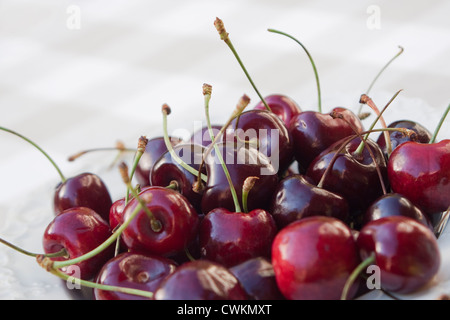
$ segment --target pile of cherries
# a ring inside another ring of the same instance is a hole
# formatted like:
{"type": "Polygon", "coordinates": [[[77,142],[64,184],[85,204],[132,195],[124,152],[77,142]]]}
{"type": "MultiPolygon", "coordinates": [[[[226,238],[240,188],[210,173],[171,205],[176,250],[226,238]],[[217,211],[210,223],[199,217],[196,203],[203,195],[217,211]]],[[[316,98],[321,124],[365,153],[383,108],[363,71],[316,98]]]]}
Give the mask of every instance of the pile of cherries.
{"type": "MultiPolygon", "coordinates": [[[[53,198],[55,216],[46,229],[43,238],[44,253],[35,255],[37,262],[48,271],[69,282],[80,283],[86,298],[102,299],[207,300],[352,299],[367,291],[364,268],[370,265],[378,267],[381,290],[391,293],[411,293],[427,285],[438,272],[441,260],[437,239],[443,218],[447,217],[450,204],[450,139],[436,141],[438,129],[433,134],[418,123],[405,119],[374,130],[375,123],[383,120],[382,113],[365,93],[360,101],[374,110],[378,117],[371,128],[365,129],[360,117],[348,109],[337,107],[330,112],[304,111],[288,96],[277,94],[266,96],[250,110],[245,110],[250,100],[244,95],[226,123],[212,126],[209,121],[209,104],[213,88],[205,84],[203,88],[207,126],[186,141],[167,135],[167,118],[171,110],[166,104],[162,108],[164,134],[157,137],[140,137],[132,165],[121,163],[119,167],[127,191],[123,198],[112,199],[107,187],[100,177],[92,173],[85,173],[69,178],[62,176],[53,198]],[[378,133],[377,141],[369,138],[378,133]]],[[[221,21],[217,18],[215,25],[226,44],[231,43],[221,21]]]]}

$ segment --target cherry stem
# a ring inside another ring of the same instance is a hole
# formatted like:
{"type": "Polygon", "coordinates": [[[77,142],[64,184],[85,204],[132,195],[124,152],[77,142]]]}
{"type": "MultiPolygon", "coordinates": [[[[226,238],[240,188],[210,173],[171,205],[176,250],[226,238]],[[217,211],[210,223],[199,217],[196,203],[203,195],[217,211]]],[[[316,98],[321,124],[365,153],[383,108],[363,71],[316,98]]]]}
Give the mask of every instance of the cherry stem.
{"type": "Polygon", "coordinates": [[[435,142],[440,129],[442,125],[450,110],[450,104],[449,104],[446,110],[441,118],[429,143],[431,143],[430,144],[435,142]]]}
{"type": "Polygon", "coordinates": [[[96,289],[108,291],[113,291],[128,294],[146,297],[150,299],[153,298],[153,292],[125,287],[106,285],[70,276],[56,269],[52,269],[48,271],[53,274],[66,281],[75,281],[81,285],[85,287],[95,288],[96,289]]]}
{"type": "Polygon", "coordinates": [[[43,254],[33,253],[17,246],[1,238],[0,239],[0,243],[1,243],[25,255],[33,257],[42,256],[51,258],[56,257],[68,257],[67,252],[65,248],[63,248],[59,251],[54,253],[43,254]]]}
{"type": "MultiPolygon", "coordinates": [[[[368,95],[375,83],[381,75],[394,60],[403,53],[404,49],[403,47],[399,46],[398,46],[400,50],[395,56],[390,59],[378,73],[372,81],[369,86],[365,93],[367,95],[368,95]]],[[[361,114],[363,103],[361,103],[360,106],[358,114],[361,114]]]]}
{"type": "MultiPolygon", "coordinates": [[[[241,208],[239,202],[236,191],[233,184],[231,177],[222,155],[218,146],[216,143],[212,143],[214,149],[222,167],[225,175],[228,182],[234,203],[236,213],[237,212],[241,212],[241,208]]],[[[210,136],[211,141],[214,141],[215,139],[211,125],[209,111],[209,103],[211,98],[212,88],[209,84],[203,84],[203,90],[205,109],[205,113],[207,124],[208,129],[210,136]]]]}
{"type": "Polygon", "coordinates": [[[10,133],[17,136],[31,144],[33,146],[37,149],[50,161],[53,166],[57,171],[63,183],[64,182],[66,181],[66,179],[62,172],[53,159],[40,147],[34,142],[28,138],[10,129],[4,127],[0,127],[0,130],[10,133]]]}
{"type": "MultiPolygon", "coordinates": [[[[51,266],[48,267],[48,269],[58,269],[79,263],[83,261],[93,257],[109,247],[109,246],[115,242],[122,232],[131,222],[134,218],[146,205],[144,204],[138,203],[137,207],[134,210],[130,215],[127,220],[116,229],[109,238],[108,238],[101,244],[92,250],[76,258],[60,261],[51,261],[51,266]]],[[[37,256],[37,260],[42,259],[42,256],[37,256]]]]}
{"type": "Polygon", "coordinates": [[[280,34],[285,36],[293,40],[299,44],[303,49],[307,55],[310,61],[314,71],[316,81],[318,98],[318,112],[322,112],[321,94],[321,90],[319,80],[318,72],[315,64],[313,59],[311,55],[305,46],[298,40],[292,36],[284,32],[273,29],[268,29],[269,32],[280,34]]]}
{"type": "Polygon", "coordinates": [[[88,154],[88,153],[106,151],[119,151],[119,155],[125,152],[136,152],[136,149],[128,148],[125,147],[122,142],[118,142],[116,146],[117,147],[106,147],[94,148],[81,151],[68,157],[68,161],[72,162],[76,160],[82,156],[88,154]]]}
{"type": "Polygon", "coordinates": [[[145,136],[141,136],[138,141],[138,145],[130,175],[127,179],[130,183],[126,183],[127,189],[127,191],[125,197],[125,205],[128,204],[129,200],[129,195],[130,191],[133,193],[134,188],[131,186],[131,182],[133,178],[139,162],[142,156],[145,152],[146,146],[148,142],[148,140],[145,136]]]}
{"type": "MultiPolygon", "coordinates": [[[[381,121],[383,128],[387,128],[386,122],[382,116],[385,111],[392,102],[398,95],[402,90],[398,90],[388,102],[382,110],[380,111],[371,98],[364,94],[360,97],[360,102],[369,105],[377,114],[376,118],[371,125],[369,129],[369,132],[373,129],[378,121],[379,120],[381,121]]],[[[392,146],[389,132],[384,131],[384,136],[386,141],[387,153],[389,156],[392,151],[392,146]]],[[[364,142],[368,139],[370,133],[368,133],[367,133],[364,139],[356,151],[356,153],[361,153],[364,146],[364,142]]]]}
{"type": "MultiPolygon", "coordinates": [[[[245,109],[249,105],[250,99],[245,93],[239,100],[235,109],[230,117],[227,121],[221,128],[208,147],[203,154],[201,163],[200,164],[198,172],[200,173],[202,171],[206,157],[212,150],[220,137],[222,137],[225,131],[234,119],[240,116],[240,115],[245,109]]],[[[201,178],[199,174],[196,184],[193,186],[194,191],[198,192],[202,189],[201,178]]],[[[209,85],[204,84],[204,89],[209,85]]]]}
{"type": "Polygon", "coordinates": [[[207,176],[202,173],[200,172],[202,171],[197,170],[190,166],[185,162],[177,155],[173,149],[173,147],[168,134],[167,125],[167,116],[171,113],[171,109],[170,108],[167,104],[163,104],[162,108],[163,120],[164,141],[167,149],[175,162],[176,162],[186,170],[195,176],[200,176],[201,179],[206,182],[207,180],[207,176]]]}
{"type": "Polygon", "coordinates": [[[253,88],[263,103],[265,107],[268,111],[271,111],[271,109],[257,88],[239,56],[232,43],[229,37],[229,34],[227,33],[222,20],[218,18],[215,19],[214,24],[221,38],[227,45],[230,49],[234,55],[242,69],[247,77],[253,88]]]}
{"type": "Polygon", "coordinates": [[[248,207],[248,195],[250,191],[254,186],[256,182],[259,178],[255,176],[249,176],[251,177],[247,177],[244,182],[242,192],[242,201],[245,214],[249,212],[248,207]]]}
{"type": "MultiPolygon", "coordinates": [[[[384,196],[387,192],[387,190],[379,167],[374,154],[370,146],[368,144],[366,147],[375,165],[380,182],[384,196]]],[[[333,118],[337,118],[342,120],[346,122],[352,129],[355,133],[362,140],[360,141],[364,141],[364,137],[360,134],[355,126],[342,115],[344,114],[337,112],[333,111],[330,114],[333,118]]]]}
{"type": "Polygon", "coordinates": [[[351,287],[356,280],[360,275],[364,269],[365,269],[369,266],[375,263],[375,253],[371,253],[368,257],[361,262],[353,271],[350,275],[345,284],[342,292],[341,299],[342,300],[347,300],[348,294],[351,287]]]}

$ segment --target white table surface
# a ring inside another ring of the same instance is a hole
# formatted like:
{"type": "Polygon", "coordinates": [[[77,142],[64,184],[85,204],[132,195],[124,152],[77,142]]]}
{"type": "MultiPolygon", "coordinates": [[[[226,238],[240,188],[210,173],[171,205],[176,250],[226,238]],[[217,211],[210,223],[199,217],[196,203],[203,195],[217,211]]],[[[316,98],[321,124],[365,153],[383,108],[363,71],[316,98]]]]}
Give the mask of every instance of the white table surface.
{"type": "MultiPolygon", "coordinates": [[[[212,84],[211,115],[214,123],[227,118],[241,95],[247,94],[256,105],[258,98],[228,47],[221,41],[213,25],[216,16],[222,19],[236,48],[262,94],[283,93],[295,99],[304,111],[317,109],[316,85],[312,68],[303,50],[291,39],[266,31],[271,28],[287,32],[296,37],[308,48],[316,63],[320,79],[324,112],[340,105],[357,111],[359,98],[384,64],[398,52],[398,45],[406,50],[382,75],[369,94],[381,109],[397,90],[404,89],[385,114],[387,123],[401,118],[415,120],[433,131],[450,100],[450,2],[445,0],[417,1],[296,1],[292,0],[202,1],[120,1],[2,0],[0,7],[0,125],[17,131],[35,141],[53,157],[68,177],[87,170],[102,175],[115,198],[123,194],[124,189],[117,172],[107,168],[116,154],[110,153],[93,153],[72,163],[67,161],[68,156],[81,150],[114,145],[119,140],[134,148],[140,135],[154,136],[162,134],[161,104],[166,103],[172,107],[168,131],[184,135],[192,131],[195,121],[204,121],[202,83],[212,84]]],[[[0,131],[0,236],[32,251],[40,252],[42,232],[51,218],[51,197],[59,178],[49,163],[32,147],[14,136],[0,131]]],[[[66,299],[67,295],[61,288],[60,282],[35,264],[33,260],[0,246],[0,299],[66,299]]],[[[450,293],[450,239],[447,231],[440,240],[443,256],[442,269],[430,288],[407,298],[433,299],[443,293],[450,293]]],[[[450,138],[450,120],[446,120],[438,139],[450,138]]],[[[380,292],[373,292],[368,298],[384,299],[380,292]]]]}

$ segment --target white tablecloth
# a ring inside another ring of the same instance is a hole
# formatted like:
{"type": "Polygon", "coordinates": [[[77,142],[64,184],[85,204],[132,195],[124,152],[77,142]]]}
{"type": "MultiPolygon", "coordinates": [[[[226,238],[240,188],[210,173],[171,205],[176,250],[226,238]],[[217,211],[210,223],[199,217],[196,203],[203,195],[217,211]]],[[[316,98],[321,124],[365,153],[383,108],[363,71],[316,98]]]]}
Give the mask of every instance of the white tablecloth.
{"type": "MultiPolygon", "coordinates": [[[[301,41],[313,56],[319,73],[324,111],[340,105],[357,111],[359,98],[383,65],[403,47],[405,52],[390,65],[375,84],[370,95],[381,109],[397,90],[404,89],[385,114],[387,123],[404,118],[418,121],[433,131],[449,102],[450,66],[450,2],[445,0],[419,1],[296,1],[292,0],[204,1],[118,1],[2,0],[0,6],[0,125],[17,131],[35,141],[53,157],[67,176],[88,170],[103,175],[114,197],[123,194],[124,188],[116,172],[107,170],[116,153],[93,153],[73,162],[66,161],[69,155],[84,149],[112,146],[119,140],[134,148],[140,135],[154,136],[162,134],[161,104],[168,103],[173,110],[169,118],[169,132],[187,136],[196,121],[204,121],[202,83],[212,84],[211,115],[214,123],[227,118],[241,95],[248,94],[255,105],[258,98],[228,47],[221,41],[213,25],[216,16],[222,19],[236,48],[262,94],[282,93],[294,98],[304,110],[317,108],[317,90],[312,67],[302,48],[289,38],[266,31],[271,28],[287,32],[301,41]]],[[[46,159],[30,146],[14,136],[0,131],[0,236],[36,252],[41,252],[41,234],[51,216],[51,194],[59,178],[46,159]]],[[[66,298],[60,290],[60,282],[36,266],[32,258],[23,257],[7,248],[0,247],[0,297],[8,299],[51,299],[66,298]]],[[[418,297],[434,298],[441,293],[450,293],[448,272],[438,276],[437,282],[447,284],[418,297]]],[[[439,135],[439,139],[450,138],[450,120],[446,120],[439,135]]],[[[448,244],[442,244],[445,253],[443,263],[448,267],[448,244]]]]}

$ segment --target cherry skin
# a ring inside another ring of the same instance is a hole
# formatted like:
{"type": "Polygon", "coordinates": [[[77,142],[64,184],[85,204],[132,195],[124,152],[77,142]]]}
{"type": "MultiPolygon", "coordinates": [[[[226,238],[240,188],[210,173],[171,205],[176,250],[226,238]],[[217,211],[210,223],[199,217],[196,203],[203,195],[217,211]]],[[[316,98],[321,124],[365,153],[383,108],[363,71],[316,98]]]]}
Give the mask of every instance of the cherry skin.
{"type": "MultiPolygon", "coordinates": [[[[140,159],[136,168],[135,173],[136,178],[141,187],[145,187],[150,185],[150,172],[155,163],[164,153],[168,151],[163,136],[159,137],[156,137],[149,139],[146,145],[145,150],[140,159]]],[[[174,137],[169,137],[173,147],[174,146],[183,141],[182,140],[174,137]]]]}
{"type": "MultiPolygon", "coordinates": [[[[96,277],[96,282],[100,284],[116,286],[154,292],[164,278],[173,272],[177,266],[173,261],[159,256],[154,256],[128,252],[124,252],[106,262],[96,277]]],[[[96,288],[94,291],[94,296],[96,300],[142,300],[147,298],[139,296],[112,291],[101,290],[96,288]]]]}
{"type": "MultiPolygon", "coordinates": [[[[145,201],[147,207],[159,224],[160,230],[155,228],[151,218],[145,210],[141,209],[139,212],[124,230],[121,235],[124,242],[129,250],[139,252],[167,256],[183,251],[195,238],[197,232],[199,220],[197,212],[185,197],[178,192],[167,188],[152,186],[143,189],[139,194],[139,198],[145,201]]],[[[128,220],[130,216],[139,204],[138,198],[132,198],[124,209],[124,221],[128,220]]]]}
{"type": "Polygon", "coordinates": [[[450,207],[450,140],[446,139],[436,143],[426,144],[415,142],[406,142],[397,147],[392,153],[389,159],[387,168],[389,180],[393,191],[401,194],[407,198],[429,216],[445,211],[450,207]]]}
{"type": "MultiPolygon", "coordinates": [[[[272,248],[272,262],[278,287],[286,299],[293,300],[335,300],[340,298],[347,279],[360,262],[356,244],[351,229],[341,221],[333,217],[315,216],[296,221],[281,230],[275,238],[272,248]]],[[[355,284],[350,291],[349,296],[353,297],[358,288],[355,284]]]]}
{"type": "Polygon", "coordinates": [[[338,107],[332,110],[342,113],[345,119],[352,123],[353,127],[349,125],[345,120],[339,119],[333,119],[330,114],[311,111],[303,111],[292,119],[289,125],[289,130],[291,134],[294,147],[294,156],[298,163],[301,173],[306,171],[312,161],[323,151],[334,143],[355,133],[352,127],[356,128],[359,132],[363,132],[363,125],[357,116],[349,110],[345,108],[338,107]]]}
{"type": "MultiPolygon", "coordinates": [[[[209,129],[206,125],[200,129],[194,132],[191,137],[190,140],[191,143],[204,146],[204,147],[208,147],[212,142],[210,134],[209,129]]],[[[217,125],[213,125],[211,126],[214,136],[218,135],[222,127],[222,126],[217,125]]]]}
{"type": "MultiPolygon", "coordinates": [[[[432,139],[432,134],[424,127],[418,123],[413,121],[407,120],[399,120],[391,123],[388,127],[391,128],[405,128],[414,131],[417,135],[406,135],[395,131],[390,133],[391,148],[393,150],[398,146],[403,143],[409,141],[415,141],[421,143],[427,143],[432,139]]],[[[382,132],[376,141],[388,159],[387,150],[385,136],[382,132]]]]}
{"type": "MultiPolygon", "coordinates": [[[[289,97],[285,95],[277,94],[273,94],[265,97],[264,99],[271,110],[277,116],[284,122],[286,126],[288,126],[292,118],[301,112],[301,108],[299,106],[294,100],[289,97]]],[[[267,110],[263,102],[261,100],[253,109],[260,110],[267,110]]]]}
{"type": "Polygon", "coordinates": [[[112,230],[113,230],[119,225],[123,223],[123,213],[125,206],[125,198],[121,198],[113,202],[110,209],[109,218],[109,222],[111,229],[112,230]]]}
{"type": "Polygon", "coordinates": [[[277,285],[272,264],[267,258],[261,257],[257,257],[245,261],[228,269],[234,274],[241,284],[246,292],[249,299],[254,300],[285,300],[277,285]]]}
{"type": "Polygon", "coordinates": [[[243,300],[247,299],[246,293],[237,279],[229,270],[220,264],[206,260],[197,260],[187,262],[181,265],[172,273],[163,280],[155,292],[154,297],[155,300],[243,300]]]}
{"type": "Polygon", "coordinates": [[[417,207],[410,201],[405,197],[399,194],[395,193],[387,193],[376,200],[367,210],[364,214],[363,219],[363,225],[364,225],[371,221],[379,219],[383,217],[390,216],[406,216],[416,220],[420,222],[431,229],[433,229],[430,219],[417,207]]]}
{"type": "Polygon", "coordinates": [[[53,201],[53,205],[55,214],[58,214],[67,209],[75,207],[86,207],[90,208],[99,214],[104,220],[109,221],[109,211],[112,204],[112,200],[110,194],[106,185],[98,175],[90,173],[83,173],[67,179],[59,184],[56,188],[53,201]]]}
{"type": "MultiPolygon", "coordinates": [[[[164,187],[169,186],[172,182],[176,182],[176,190],[186,197],[198,212],[200,212],[200,205],[202,196],[200,192],[193,191],[193,183],[197,180],[197,176],[189,172],[174,160],[171,154],[167,151],[155,162],[150,174],[150,184],[153,186],[159,186],[164,187]]],[[[179,143],[178,145],[174,146],[173,150],[186,164],[195,169],[198,170],[200,165],[205,147],[191,143],[187,144],[183,143],[179,143]]],[[[203,173],[207,172],[203,167],[203,173]]]]}
{"type": "Polygon", "coordinates": [[[317,157],[313,161],[307,171],[306,176],[311,177],[315,184],[318,184],[336,153],[337,158],[332,167],[332,169],[325,177],[322,187],[335,193],[342,195],[348,202],[351,215],[355,217],[360,215],[365,212],[370,204],[383,194],[380,178],[377,171],[377,167],[379,168],[384,185],[387,185],[387,180],[386,161],[382,152],[378,145],[372,139],[367,139],[362,152],[358,154],[355,153],[362,140],[358,137],[345,144],[345,148],[341,151],[342,143],[346,139],[336,142],[325,150],[317,157]],[[375,162],[368,150],[368,145],[375,157],[375,162]]]}
{"type": "Polygon", "coordinates": [[[357,239],[357,243],[362,259],[368,258],[371,254],[375,254],[375,263],[380,269],[380,275],[381,287],[389,291],[397,293],[410,293],[417,290],[426,284],[435,276],[439,269],[440,265],[440,253],[437,241],[432,231],[421,223],[411,218],[403,216],[392,216],[381,218],[370,222],[363,227],[360,231],[357,239]]]}
{"type": "Polygon", "coordinates": [[[261,256],[262,257],[270,258],[271,248],[271,244],[277,232],[277,228],[272,217],[267,211],[259,209],[255,209],[247,213],[243,212],[233,212],[223,208],[218,208],[211,211],[205,216],[200,225],[199,232],[199,245],[202,258],[220,263],[226,267],[230,267],[249,259],[261,256]]]}
{"type": "MultiPolygon", "coordinates": [[[[217,144],[230,175],[231,180],[236,190],[238,198],[242,199],[242,187],[244,182],[247,177],[252,176],[259,177],[248,196],[248,210],[259,209],[267,209],[270,199],[278,181],[278,174],[266,156],[253,147],[231,142],[217,144]]],[[[206,215],[207,213],[216,208],[224,208],[233,211],[235,207],[229,184],[220,161],[218,154],[213,149],[206,157],[205,161],[206,165],[207,181],[204,187],[202,199],[201,203],[202,213],[206,215]]]]}
{"type": "MultiPolygon", "coordinates": [[[[111,236],[111,230],[109,224],[99,215],[91,209],[82,207],[68,209],[62,212],[51,221],[44,232],[43,239],[43,247],[46,254],[58,252],[64,248],[66,250],[68,257],[51,258],[55,261],[60,261],[79,257],[96,248],[111,236]]],[[[79,274],[82,280],[90,280],[95,276],[105,262],[113,256],[113,247],[111,246],[94,256],[75,265],[79,268],[79,274]]],[[[72,276],[74,271],[70,268],[62,268],[62,271],[72,276]]]]}
{"type": "Polygon", "coordinates": [[[234,141],[238,143],[242,143],[246,142],[251,144],[253,143],[256,148],[270,159],[272,164],[276,170],[282,173],[291,165],[294,160],[292,139],[286,125],[278,116],[271,112],[263,110],[251,110],[241,113],[239,117],[233,120],[227,128],[224,136],[224,140],[229,141],[234,141]]]}
{"type": "Polygon", "coordinates": [[[346,222],[349,216],[349,210],[347,201],[341,196],[322,188],[318,187],[312,183],[311,179],[303,175],[297,174],[293,174],[280,181],[273,195],[272,201],[269,210],[280,229],[292,222],[306,217],[320,215],[334,217],[346,222]]]}

